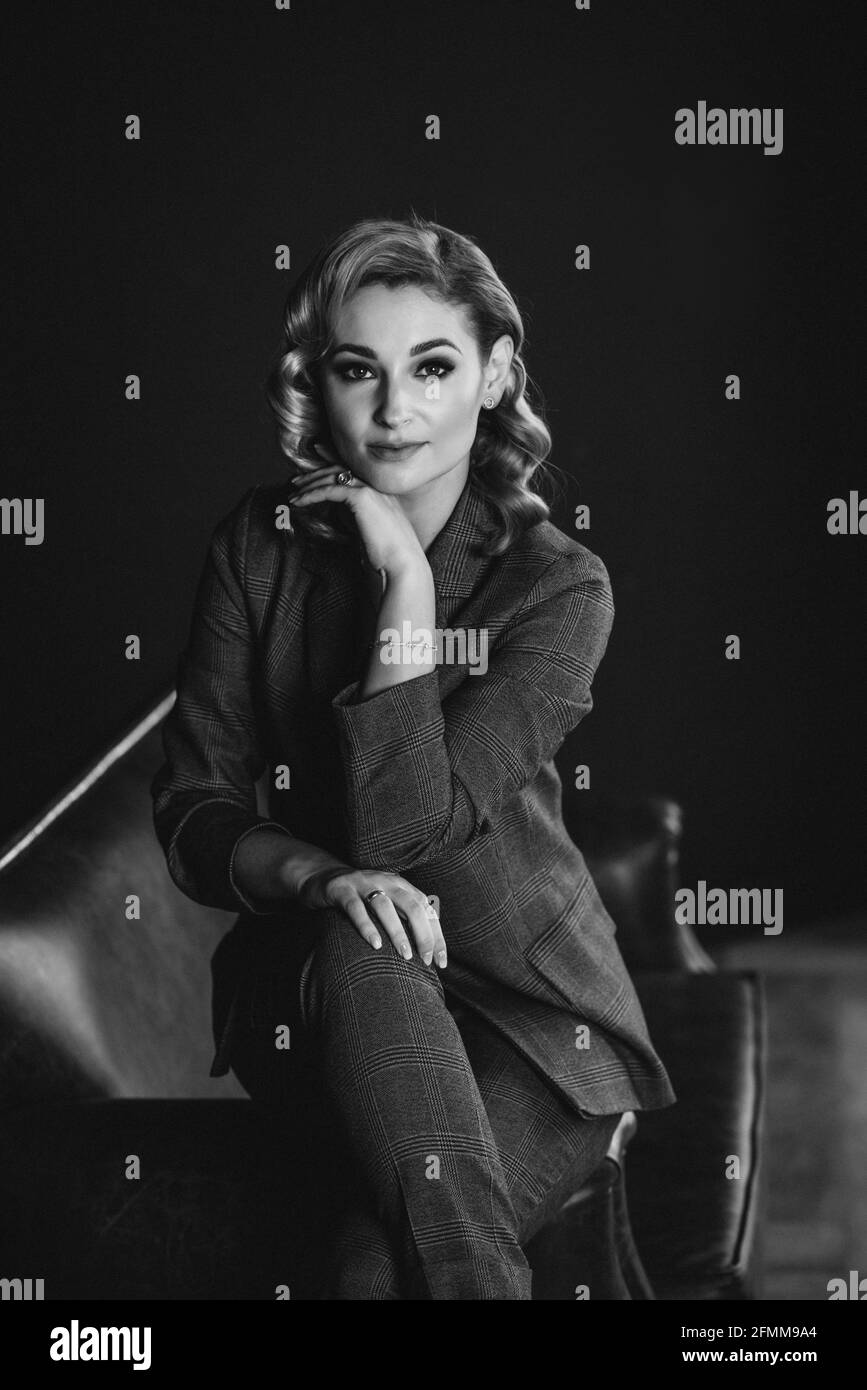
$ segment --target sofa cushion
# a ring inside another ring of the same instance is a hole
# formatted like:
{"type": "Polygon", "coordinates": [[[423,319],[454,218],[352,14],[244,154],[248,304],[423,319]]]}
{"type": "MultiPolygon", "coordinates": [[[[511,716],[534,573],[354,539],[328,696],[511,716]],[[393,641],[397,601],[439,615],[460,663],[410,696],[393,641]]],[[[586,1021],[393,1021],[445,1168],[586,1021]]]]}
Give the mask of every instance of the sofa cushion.
{"type": "MultiPolygon", "coordinates": [[[[347,1175],[329,1162],[328,1149],[321,1145],[315,1173],[305,1160],[305,1148],[251,1100],[96,1101],[35,1106],[8,1116],[0,1140],[0,1240],[5,1268],[45,1280],[45,1299],[275,1300],[278,1286],[286,1286],[291,1298],[319,1298],[325,1273],[323,1237],[345,1197],[347,1175]],[[133,1158],[140,1160],[139,1177],[128,1176],[133,1158]]],[[[298,1117],[312,1143],[315,1116],[298,1117]]]]}
{"type": "Polygon", "coordinates": [[[234,1079],[209,1077],[212,1056],[210,955],[234,919],[232,914],[195,904],[174,886],[154,832],[146,781],[158,757],[159,735],[155,728],[3,870],[0,882],[0,1110],[61,1096],[168,1097],[217,1097],[243,1094],[234,1079]],[[140,916],[127,916],[128,895],[138,897],[140,916]]]}

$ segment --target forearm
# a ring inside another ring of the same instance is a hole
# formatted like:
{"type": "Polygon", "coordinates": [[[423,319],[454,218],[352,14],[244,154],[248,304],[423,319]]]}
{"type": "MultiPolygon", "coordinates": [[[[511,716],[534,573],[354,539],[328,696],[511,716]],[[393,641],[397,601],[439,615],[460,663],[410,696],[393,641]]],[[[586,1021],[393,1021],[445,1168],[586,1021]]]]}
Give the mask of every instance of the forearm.
{"type": "Polygon", "coordinates": [[[264,830],[248,835],[238,844],[234,861],[234,876],[242,892],[257,898],[281,900],[294,899],[311,908],[323,905],[310,876],[329,869],[344,870],[352,868],[346,862],[337,858],[328,851],[313,844],[285,836],[277,831],[264,830]]]}
{"type": "MultiPolygon", "coordinates": [[[[386,629],[395,629],[400,644],[404,639],[404,624],[408,623],[411,636],[425,638],[435,644],[436,600],[433,576],[427,561],[422,557],[423,561],[388,577],[379,610],[375,633],[378,640],[386,629]]],[[[432,671],[436,666],[436,652],[432,645],[426,654],[422,648],[410,650],[401,646],[391,651],[379,643],[370,650],[364,674],[359,687],[359,699],[364,700],[384,689],[432,671]],[[381,659],[385,650],[388,660],[381,659]]]]}

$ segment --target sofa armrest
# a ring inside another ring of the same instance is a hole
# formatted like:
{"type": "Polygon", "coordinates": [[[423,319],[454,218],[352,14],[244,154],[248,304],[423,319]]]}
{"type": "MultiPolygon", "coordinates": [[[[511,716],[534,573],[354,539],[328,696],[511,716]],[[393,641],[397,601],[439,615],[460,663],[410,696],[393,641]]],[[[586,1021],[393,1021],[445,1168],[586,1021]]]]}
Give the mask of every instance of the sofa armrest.
{"type": "Polygon", "coordinates": [[[673,1107],[641,1114],[627,1164],[631,1224],[644,1266],[659,1300],[744,1300],[761,1298],[764,1206],[764,1143],[767,1061],[767,1028],[763,978],[752,971],[719,971],[710,975],[646,973],[637,980],[638,994],[656,1047],[668,1070],[678,1099],[673,1107]]]}
{"type": "Polygon", "coordinates": [[[569,835],[580,848],[603,901],[618,929],[618,945],[630,971],[682,970],[692,973],[712,972],[716,967],[689,927],[675,920],[675,897],[682,826],[682,808],[671,799],[653,796],[623,796],[568,792],[564,788],[563,817],[569,835]]]}

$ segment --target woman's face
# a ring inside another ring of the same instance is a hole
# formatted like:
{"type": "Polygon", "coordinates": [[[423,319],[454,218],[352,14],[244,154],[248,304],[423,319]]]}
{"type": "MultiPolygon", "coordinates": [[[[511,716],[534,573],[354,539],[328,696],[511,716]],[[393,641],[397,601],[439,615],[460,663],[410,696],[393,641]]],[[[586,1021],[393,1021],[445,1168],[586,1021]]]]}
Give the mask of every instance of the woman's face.
{"type": "Polygon", "coordinates": [[[433,300],[418,286],[391,288],[380,284],[364,287],[343,305],[335,321],[334,347],[322,363],[320,379],[331,439],[341,462],[363,481],[381,492],[399,495],[416,491],[457,468],[467,472],[483,399],[489,394],[499,401],[513,351],[512,339],[506,335],[494,345],[489,364],[482,363],[462,309],[433,300]]]}

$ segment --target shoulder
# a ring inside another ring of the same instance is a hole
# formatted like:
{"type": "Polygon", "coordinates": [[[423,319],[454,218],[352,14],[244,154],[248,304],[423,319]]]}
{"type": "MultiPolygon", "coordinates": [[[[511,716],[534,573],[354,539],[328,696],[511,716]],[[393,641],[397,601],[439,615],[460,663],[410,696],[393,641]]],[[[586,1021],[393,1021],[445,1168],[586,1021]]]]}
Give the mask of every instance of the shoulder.
{"type": "Polygon", "coordinates": [[[612,590],[610,577],[605,564],[597,554],[546,519],[530,527],[506,552],[512,563],[534,577],[534,582],[543,593],[584,585],[590,586],[611,600],[612,590]]]}
{"type": "MultiPolygon", "coordinates": [[[[281,509],[288,509],[289,498],[287,489],[282,483],[259,483],[250,486],[217,523],[213,531],[213,541],[239,562],[256,563],[267,558],[285,559],[300,555],[304,542],[298,535],[277,524],[281,517],[281,509]]],[[[284,522],[288,512],[283,511],[284,522]]]]}

